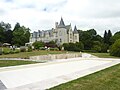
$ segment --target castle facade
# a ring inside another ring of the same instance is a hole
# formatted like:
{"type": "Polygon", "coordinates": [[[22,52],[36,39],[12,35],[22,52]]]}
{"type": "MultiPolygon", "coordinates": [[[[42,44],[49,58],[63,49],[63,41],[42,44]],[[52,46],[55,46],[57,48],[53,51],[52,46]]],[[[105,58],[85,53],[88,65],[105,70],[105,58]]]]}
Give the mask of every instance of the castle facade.
{"type": "Polygon", "coordinates": [[[53,28],[49,30],[41,30],[43,31],[38,30],[38,32],[33,31],[35,32],[31,33],[30,39],[30,43],[34,43],[36,41],[41,41],[47,43],[45,42],[55,41],[58,45],[62,45],[64,43],[70,43],[71,42],[72,43],[79,42],[79,34],[75,25],[74,30],[72,30],[71,24],[69,25],[65,25],[62,17],[59,24],[57,21],[55,24],[55,28],[53,28]]]}

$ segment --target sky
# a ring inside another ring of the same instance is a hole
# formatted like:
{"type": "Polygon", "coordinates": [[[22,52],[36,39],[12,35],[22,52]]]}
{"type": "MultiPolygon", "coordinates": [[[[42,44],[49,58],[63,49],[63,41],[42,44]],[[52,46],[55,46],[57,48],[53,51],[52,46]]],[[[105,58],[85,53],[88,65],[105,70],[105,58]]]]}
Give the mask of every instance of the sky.
{"type": "Polygon", "coordinates": [[[109,29],[114,33],[118,31],[120,31],[120,0],[0,0],[0,21],[4,21],[6,23],[10,23],[12,26],[13,29],[17,21],[18,23],[19,21],[20,25],[24,25],[25,27],[29,27],[31,30],[31,32],[39,30],[48,30],[55,27],[55,22],[60,22],[61,17],[62,17],[66,25],[70,24],[71,23],[73,29],[75,25],[76,25],[78,29],[82,30],[86,30],[94,28],[97,32],[98,34],[103,35],[105,30],[109,30],[109,29]]]}

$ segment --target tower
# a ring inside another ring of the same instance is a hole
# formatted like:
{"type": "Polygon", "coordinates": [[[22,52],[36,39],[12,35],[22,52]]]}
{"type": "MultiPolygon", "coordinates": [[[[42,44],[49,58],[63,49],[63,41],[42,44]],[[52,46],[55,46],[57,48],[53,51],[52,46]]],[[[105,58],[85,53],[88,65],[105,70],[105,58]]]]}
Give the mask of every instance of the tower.
{"type": "Polygon", "coordinates": [[[73,34],[74,38],[73,39],[74,43],[79,42],[79,33],[78,33],[76,25],[75,25],[73,33],[74,35],[73,34]]]}

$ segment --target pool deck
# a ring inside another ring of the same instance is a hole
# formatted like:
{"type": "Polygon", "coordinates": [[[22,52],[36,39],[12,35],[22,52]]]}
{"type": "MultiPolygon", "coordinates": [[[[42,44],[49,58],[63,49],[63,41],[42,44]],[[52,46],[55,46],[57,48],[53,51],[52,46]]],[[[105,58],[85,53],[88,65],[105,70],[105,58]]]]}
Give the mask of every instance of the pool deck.
{"type": "MultiPolygon", "coordinates": [[[[68,82],[75,79],[85,76],[90,74],[101,70],[112,66],[120,63],[120,59],[116,59],[98,58],[84,58],[78,57],[80,58],[74,58],[62,60],[58,60],[45,63],[34,64],[30,65],[26,65],[16,66],[6,67],[0,68],[0,82],[2,87],[3,85],[3,90],[5,89],[10,90],[45,90],[63,83],[68,82]]],[[[1,88],[0,90],[2,90],[1,88]]]]}

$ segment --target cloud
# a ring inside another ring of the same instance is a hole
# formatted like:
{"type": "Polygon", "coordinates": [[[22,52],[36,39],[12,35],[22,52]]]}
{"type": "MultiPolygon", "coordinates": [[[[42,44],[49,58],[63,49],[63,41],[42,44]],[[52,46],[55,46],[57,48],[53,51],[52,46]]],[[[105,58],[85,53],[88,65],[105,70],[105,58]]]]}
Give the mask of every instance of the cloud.
{"type": "Polygon", "coordinates": [[[16,22],[20,22],[21,24],[26,26],[30,28],[32,31],[40,29],[40,30],[45,29],[49,29],[54,27],[54,24],[57,20],[59,23],[61,16],[62,16],[65,22],[65,24],[72,24],[72,26],[77,25],[78,27],[78,29],[82,29],[84,30],[92,28],[94,28],[99,32],[97,33],[103,34],[105,29],[106,30],[110,29],[114,32],[118,31],[119,30],[120,16],[119,7],[120,9],[120,1],[118,0],[77,0],[1,0],[0,3],[0,21],[8,22],[12,24],[12,26],[13,28],[16,22]]]}

